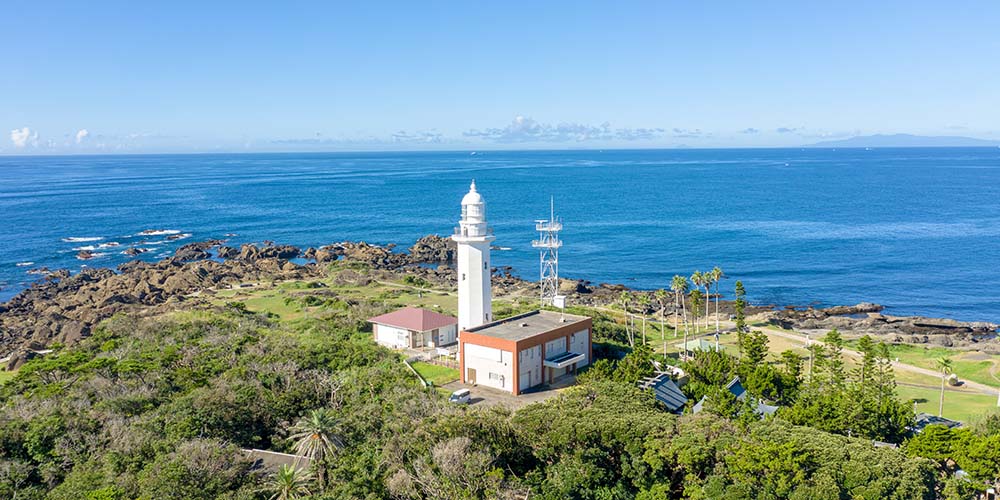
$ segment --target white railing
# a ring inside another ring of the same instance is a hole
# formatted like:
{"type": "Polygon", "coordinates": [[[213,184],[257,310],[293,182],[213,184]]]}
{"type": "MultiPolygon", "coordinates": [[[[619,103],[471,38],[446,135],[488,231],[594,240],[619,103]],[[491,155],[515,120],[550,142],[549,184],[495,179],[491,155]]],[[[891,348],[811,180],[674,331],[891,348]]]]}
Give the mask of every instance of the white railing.
{"type": "Polygon", "coordinates": [[[536,223],[536,230],[544,232],[557,231],[561,231],[563,227],[562,222],[552,221],[545,221],[536,223]]]}

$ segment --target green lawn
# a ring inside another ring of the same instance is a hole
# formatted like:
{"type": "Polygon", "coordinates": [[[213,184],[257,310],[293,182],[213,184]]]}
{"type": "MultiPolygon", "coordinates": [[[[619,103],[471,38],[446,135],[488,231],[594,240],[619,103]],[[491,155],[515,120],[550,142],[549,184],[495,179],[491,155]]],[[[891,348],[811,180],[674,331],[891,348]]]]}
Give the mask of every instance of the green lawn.
{"type": "MultiPolygon", "coordinates": [[[[988,411],[996,409],[997,396],[946,390],[943,417],[965,422],[988,411]]],[[[918,412],[924,412],[937,415],[939,406],[940,389],[924,388],[900,385],[896,388],[899,398],[904,401],[916,399],[917,403],[916,407],[918,412]]]]}
{"type": "Polygon", "coordinates": [[[443,366],[422,362],[415,362],[410,364],[426,381],[430,382],[439,387],[445,384],[459,379],[459,371],[455,369],[443,366]]]}
{"type": "Polygon", "coordinates": [[[15,371],[0,370],[0,385],[1,385],[10,380],[15,376],[17,372],[15,371]]]}
{"type": "Polygon", "coordinates": [[[312,295],[319,300],[348,301],[379,302],[391,308],[408,306],[421,307],[447,314],[455,315],[457,298],[451,291],[422,289],[404,283],[386,282],[382,283],[374,282],[364,285],[334,283],[334,277],[319,281],[290,281],[273,284],[261,283],[259,287],[239,289],[218,290],[215,294],[214,303],[221,305],[234,301],[243,302],[249,311],[261,313],[265,312],[275,314],[283,321],[294,321],[307,316],[314,317],[313,313],[320,314],[335,310],[327,305],[305,306],[302,300],[312,295]]]}
{"type": "Polygon", "coordinates": [[[973,381],[992,386],[1000,386],[1000,381],[992,373],[994,365],[1000,363],[1000,356],[990,355],[983,353],[967,351],[960,351],[942,347],[907,345],[891,345],[890,352],[893,357],[898,357],[901,362],[929,369],[937,370],[938,360],[943,357],[951,358],[954,373],[961,379],[973,381]]]}

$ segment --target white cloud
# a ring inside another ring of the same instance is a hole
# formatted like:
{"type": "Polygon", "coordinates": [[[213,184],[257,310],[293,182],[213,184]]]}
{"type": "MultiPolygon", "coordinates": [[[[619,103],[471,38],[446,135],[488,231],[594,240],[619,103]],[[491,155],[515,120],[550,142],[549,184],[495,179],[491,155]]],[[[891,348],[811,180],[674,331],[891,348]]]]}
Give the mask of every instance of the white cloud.
{"type": "Polygon", "coordinates": [[[663,135],[664,130],[657,128],[639,128],[635,129],[625,128],[613,129],[610,123],[606,122],[596,126],[592,125],[576,123],[567,123],[551,124],[541,123],[529,117],[518,116],[504,128],[489,128],[482,130],[475,129],[464,132],[464,136],[506,143],[529,142],[579,142],[599,140],[607,141],[614,140],[634,141],[639,140],[651,140],[663,135]]]}
{"type": "Polygon", "coordinates": [[[90,135],[88,130],[86,129],[81,129],[76,133],[75,138],[75,140],[76,144],[80,144],[90,135]]]}
{"type": "Polygon", "coordinates": [[[15,129],[10,132],[10,138],[16,148],[23,148],[27,146],[36,146],[38,142],[39,136],[37,131],[33,131],[28,127],[24,127],[20,129],[15,129]]]}
{"type": "Polygon", "coordinates": [[[443,135],[435,130],[427,131],[419,131],[414,133],[410,133],[401,130],[395,133],[391,134],[391,138],[392,142],[403,143],[433,143],[431,144],[441,143],[443,139],[443,135]]]}

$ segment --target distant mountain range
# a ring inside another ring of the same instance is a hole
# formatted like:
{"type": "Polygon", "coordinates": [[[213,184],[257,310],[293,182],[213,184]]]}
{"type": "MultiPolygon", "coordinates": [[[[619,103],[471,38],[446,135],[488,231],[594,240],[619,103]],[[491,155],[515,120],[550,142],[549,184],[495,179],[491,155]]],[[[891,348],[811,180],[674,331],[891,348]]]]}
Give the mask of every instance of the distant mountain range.
{"type": "Polygon", "coordinates": [[[821,147],[825,148],[834,147],[848,148],[875,147],[991,147],[1000,146],[1000,141],[994,141],[968,137],[956,136],[922,136],[907,134],[894,134],[890,135],[876,134],[878,135],[859,136],[841,140],[825,141],[807,145],[804,147],[821,147]]]}

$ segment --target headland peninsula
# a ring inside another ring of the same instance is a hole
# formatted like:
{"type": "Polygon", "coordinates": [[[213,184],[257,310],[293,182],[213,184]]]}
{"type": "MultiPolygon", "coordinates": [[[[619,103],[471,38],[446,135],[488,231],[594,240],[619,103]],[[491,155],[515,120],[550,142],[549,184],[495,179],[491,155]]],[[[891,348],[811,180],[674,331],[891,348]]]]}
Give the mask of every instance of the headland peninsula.
{"type": "MultiPolygon", "coordinates": [[[[764,468],[761,446],[791,447],[797,455],[826,465],[811,469],[795,463],[791,489],[806,495],[835,470],[863,469],[876,460],[884,470],[861,481],[883,498],[933,498],[935,490],[989,483],[991,459],[974,451],[991,445],[1000,351],[993,324],[883,315],[878,304],[862,304],[821,309],[748,304],[718,299],[715,293],[633,290],[624,286],[564,278],[558,286],[567,299],[566,313],[592,317],[596,360],[573,383],[511,398],[478,388],[468,410],[447,403],[447,396],[461,385],[457,368],[448,360],[416,357],[375,345],[368,319],[408,305],[454,315],[457,300],[453,240],[430,234],[402,251],[394,247],[347,241],[306,249],[269,242],[232,247],[220,239],[186,244],[159,262],[132,261],[113,269],[56,270],[0,307],[0,350],[6,352],[0,377],[0,424],[10,447],[4,463],[20,482],[0,481],[0,488],[64,498],[100,493],[114,499],[140,495],[208,499],[243,491],[250,498],[288,490],[290,482],[333,497],[438,498],[463,490],[475,498],[562,491],[554,477],[539,479],[579,459],[608,471],[593,490],[618,489],[632,495],[658,488],[673,488],[677,499],[696,492],[787,491],[758,473],[742,474],[730,468],[764,468]],[[947,462],[933,463],[919,447],[940,436],[910,431],[936,421],[967,423],[963,467],[980,467],[974,482],[955,485],[947,462]],[[668,370],[681,370],[687,402],[680,416],[668,412],[646,387],[668,370]],[[728,399],[734,375],[778,411],[777,418],[758,419],[758,410],[728,399]],[[691,451],[694,437],[716,450],[707,463],[658,458],[657,446],[691,451]],[[327,435],[332,446],[313,450],[302,435],[327,435]],[[598,450],[613,462],[565,456],[585,449],[598,450]],[[946,357],[951,375],[945,385],[938,363],[946,357]],[[717,471],[700,478],[693,471],[708,466],[717,471]],[[169,467],[188,477],[183,482],[165,471],[169,467]],[[639,475],[654,483],[636,486],[639,475]]],[[[494,314],[501,319],[539,308],[538,284],[515,276],[511,268],[493,268],[494,314]]]]}

